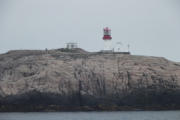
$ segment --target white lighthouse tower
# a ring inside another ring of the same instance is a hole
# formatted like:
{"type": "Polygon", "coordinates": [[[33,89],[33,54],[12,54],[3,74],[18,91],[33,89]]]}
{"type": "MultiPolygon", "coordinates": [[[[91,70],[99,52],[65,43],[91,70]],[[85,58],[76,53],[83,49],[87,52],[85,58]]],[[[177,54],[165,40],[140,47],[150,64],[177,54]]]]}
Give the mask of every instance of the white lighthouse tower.
{"type": "Polygon", "coordinates": [[[104,50],[102,51],[107,52],[112,52],[113,50],[112,51],[111,41],[112,37],[111,36],[111,29],[110,29],[107,27],[103,29],[104,33],[103,39],[104,41],[104,50]]]}

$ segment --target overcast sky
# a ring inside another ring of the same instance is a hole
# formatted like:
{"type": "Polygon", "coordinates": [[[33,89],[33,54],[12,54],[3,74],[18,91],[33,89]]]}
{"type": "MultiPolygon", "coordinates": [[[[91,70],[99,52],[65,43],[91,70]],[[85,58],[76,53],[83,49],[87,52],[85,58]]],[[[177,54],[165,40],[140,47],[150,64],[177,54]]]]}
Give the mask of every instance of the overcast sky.
{"type": "Polygon", "coordinates": [[[64,47],[66,42],[78,42],[79,47],[89,51],[98,51],[103,49],[103,43],[102,36],[103,34],[102,29],[107,26],[112,29],[112,38],[113,43],[122,42],[125,47],[129,43],[132,54],[138,55],[157,56],[161,56],[174,61],[180,61],[180,0],[0,0],[0,53],[3,53],[9,50],[20,49],[44,49],[46,48],[51,49],[64,47]]]}

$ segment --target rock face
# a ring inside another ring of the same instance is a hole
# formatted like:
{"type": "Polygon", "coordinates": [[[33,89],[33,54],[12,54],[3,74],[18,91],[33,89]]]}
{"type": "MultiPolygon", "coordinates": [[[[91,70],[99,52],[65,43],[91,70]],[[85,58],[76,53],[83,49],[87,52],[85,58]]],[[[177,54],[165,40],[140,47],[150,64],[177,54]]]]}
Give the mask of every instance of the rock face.
{"type": "Polygon", "coordinates": [[[11,51],[5,54],[0,55],[0,111],[18,111],[49,110],[72,110],[78,108],[78,109],[93,110],[101,109],[106,110],[120,110],[124,107],[133,108],[149,109],[153,108],[162,109],[180,109],[180,64],[165,59],[160,57],[155,57],[137,56],[125,54],[101,53],[92,53],[79,49],[70,50],[64,49],[59,49],[57,50],[40,51],[36,50],[27,50],[11,51]]]}

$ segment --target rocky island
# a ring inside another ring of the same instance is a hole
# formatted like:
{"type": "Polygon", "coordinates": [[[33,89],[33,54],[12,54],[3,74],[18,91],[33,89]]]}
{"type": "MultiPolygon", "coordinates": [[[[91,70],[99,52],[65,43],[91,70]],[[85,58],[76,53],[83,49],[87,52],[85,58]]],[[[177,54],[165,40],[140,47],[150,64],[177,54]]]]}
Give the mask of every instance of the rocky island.
{"type": "Polygon", "coordinates": [[[170,61],[162,57],[140,56],[127,54],[115,53],[88,52],[78,48],[71,50],[66,49],[44,50],[14,50],[0,55],[0,112],[11,111],[83,111],[106,110],[161,110],[180,109],[180,63],[170,61]]]}

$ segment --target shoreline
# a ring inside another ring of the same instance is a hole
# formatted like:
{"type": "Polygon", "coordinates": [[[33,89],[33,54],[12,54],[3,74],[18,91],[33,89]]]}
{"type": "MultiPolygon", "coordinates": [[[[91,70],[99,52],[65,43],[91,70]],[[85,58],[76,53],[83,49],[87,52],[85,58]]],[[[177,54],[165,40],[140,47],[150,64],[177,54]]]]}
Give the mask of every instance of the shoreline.
{"type": "Polygon", "coordinates": [[[134,107],[130,106],[96,106],[92,107],[88,106],[76,107],[55,106],[50,105],[52,106],[43,106],[43,107],[38,106],[34,107],[36,106],[27,107],[27,106],[23,108],[24,107],[12,106],[1,106],[0,109],[0,113],[7,112],[105,112],[122,111],[178,111],[180,110],[180,106],[170,106],[166,107],[158,106],[144,106],[146,107],[138,106],[134,107]]]}

